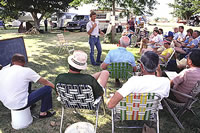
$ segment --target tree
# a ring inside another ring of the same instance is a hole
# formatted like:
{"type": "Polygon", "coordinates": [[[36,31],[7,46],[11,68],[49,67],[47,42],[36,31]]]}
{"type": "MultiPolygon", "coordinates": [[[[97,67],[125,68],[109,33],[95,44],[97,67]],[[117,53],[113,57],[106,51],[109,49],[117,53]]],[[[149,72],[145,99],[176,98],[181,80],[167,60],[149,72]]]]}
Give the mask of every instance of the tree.
{"type": "Polygon", "coordinates": [[[198,0],[175,0],[174,3],[169,3],[168,5],[173,8],[174,8],[174,11],[170,14],[172,14],[176,17],[178,17],[182,19],[186,19],[188,21],[191,16],[197,13],[200,13],[200,1],[198,0]]]}
{"type": "MultiPolygon", "coordinates": [[[[124,14],[128,15],[128,18],[130,13],[134,13],[136,15],[152,14],[152,12],[155,8],[155,5],[158,4],[157,0],[74,0],[72,3],[72,5],[80,5],[82,3],[95,3],[93,2],[97,1],[97,6],[101,9],[108,10],[112,10],[113,12],[114,17],[115,15],[115,8],[118,7],[118,6],[123,8],[124,12],[124,14]]],[[[115,26],[112,26],[112,35],[111,42],[115,41],[114,40],[115,26]]]]}
{"type": "Polygon", "coordinates": [[[40,25],[39,27],[40,22],[45,14],[48,13],[52,13],[58,11],[64,11],[69,7],[69,3],[73,1],[74,0],[1,0],[0,4],[1,10],[2,8],[1,13],[2,11],[5,15],[2,17],[6,17],[6,15],[16,19],[17,16],[18,18],[19,12],[20,11],[24,11],[29,12],[31,13],[34,20],[34,24],[37,30],[38,29],[39,31],[40,25]],[[41,14],[40,18],[39,16],[38,18],[38,14],[41,14]]]}

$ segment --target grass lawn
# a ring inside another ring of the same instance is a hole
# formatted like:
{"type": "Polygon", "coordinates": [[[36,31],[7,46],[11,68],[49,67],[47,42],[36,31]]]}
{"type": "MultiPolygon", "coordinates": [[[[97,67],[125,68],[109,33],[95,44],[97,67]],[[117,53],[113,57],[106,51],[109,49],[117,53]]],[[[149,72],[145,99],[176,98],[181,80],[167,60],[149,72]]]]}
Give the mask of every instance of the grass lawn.
{"type": "MultiPolygon", "coordinates": [[[[56,31],[49,33],[42,34],[36,35],[31,35],[19,34],[16,29],[14,30],[0,30],[1,39],[11,38],[20,36],[24,37],[25,44],[28,56],[29,63],[27,65],[34,70],[47,79],[53,82],[58,74],[67,72],[68,68],[67,57],[70,55],[64,51],[58,54],[57,39],[56,34],[63,31],[56,31]]],[[[11,121],[10,110],[6,109],[0,102],[0,133],[55,133],[59,132],[60,121],[61,115],[61,107],[60,103],[56,99],[55,92],[53,92],[53,104],[56,115],[53,117],[45,119],[34,119],[33,123],[29,127],[25,129],[20,130],[16,130],[12,129],[11,125],[11,121]],[[53,122],[57,123],[53,126],[51,125],[52,121],[53,122]]],[[[185,113],[183,124],[186,129],[181,131],[167,111],[161,109],[160,114],[160,133],[180,133],[178,132],[186,133],[196,133],[200,132],[200,121],[193,116],[189,113],[185,113]]],[[[88,55],[88,69],[82,73],[87,73],[91,74],[100,71],[100,67],[95,67],[90,64],[89,55],[89,50],[88,37],[85,32],[64,32],[65,39],[74,44],[76,49],[85,51],[88,55]]],[[[78,115],[73,113],[73,110],[67,109],[65,112],[64,122],[63,126],[63,130],[70,125],[76,122],[82,121],[86,121],[95,124],[95,116],[85,115],[78,115]]],[[[99,126],[97,130],[98,133],[111,133],[111,113],[109,109],[106,109],[106,116],[100,115],[99,118],[99,126]]],[[[109,50],[117,48],[117,46],[112,44],[102,44],[103,51],[102,55],[102,59],[104,59],[109,50]]],[[[120,132],[129,133],[133,132],[138,133],[143,131],[140,129],[131,129],[127,130],[121,129],[117,129],[116,132],[120,132]]],[[[128,51],[130,51],[134,54],[136,59],[139,58],[138,51],[140,50],[137,48],[128,48],[128,51]]],[[[32,115],[38,115],[40,107],[40,103],[37,103],[37,107],[32,110],[32,115]]],[[[110,78],[106,88],[114,88],[114,80],[110,78]]],[[[38,88],[42,86],[38,84],[33,84],[33,88],[38,88]]],[[[197,111],[199,116],[200,116],[200,112],[197,111]]],[[[150,30],[154,27],[149,27],[150,30]]]]}

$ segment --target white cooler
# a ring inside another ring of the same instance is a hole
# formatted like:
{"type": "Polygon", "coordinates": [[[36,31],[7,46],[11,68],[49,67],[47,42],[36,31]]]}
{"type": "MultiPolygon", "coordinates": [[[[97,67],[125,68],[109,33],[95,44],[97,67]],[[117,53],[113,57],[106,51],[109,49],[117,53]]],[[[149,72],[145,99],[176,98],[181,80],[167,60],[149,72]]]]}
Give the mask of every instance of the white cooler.
{"type": "Polygon", "coordinates": [[[75,123],[71,125],[67,128],[66,129],[64,133],[95,133],[94,125],[90,124],[92,123],[84,122],[78,122],[76,123],[75,123]]]}
{"type": "Polygon", "coordinates": [[[14,129],[22,129],[28,127],[33,121],[33,117],[31,116],[30,107],[29,108],[25,108],[27,109],[16,111],[18,110],[11,110],[11,117],[12,121],[11,124],[14,129]]]}

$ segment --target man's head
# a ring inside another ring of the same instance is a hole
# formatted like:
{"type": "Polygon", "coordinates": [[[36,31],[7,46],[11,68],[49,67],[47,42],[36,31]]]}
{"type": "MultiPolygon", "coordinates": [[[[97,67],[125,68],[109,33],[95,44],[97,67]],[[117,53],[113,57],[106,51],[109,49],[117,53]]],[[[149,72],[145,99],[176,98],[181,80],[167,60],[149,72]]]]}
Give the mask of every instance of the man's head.
{"type": "Polygon", "coordinates": [[[166,39],[162,42],[164,42],[164,46],[166,49],[170,48],[171,40],[166,39]]]}
{"type": "Polygon", "coordinates": [[[80,72],[81,70],[85,70],[87,67],[87,54],[84,52],[80,50],[75,50],[72,56],[71,54],[68,58],[68,61],[70,70],[77,71],[75,72],[80,72]]]}
{"type": "Polygon", "coordinates": [[[136,18],[133,16],[132,15],[131,20],[134,20],[136,18]]]}
{"type": "Polygon", "coordinates": [[[154,27],[154,30],[158,30],[158,27],[154,27]]]}
{"type": "Polygon", "coordinates": [[[120,39],[120,45],[121,47],[125,47],[125,48],[130,44],[130,40],[128,36],[122,36],[120,39]]]}
{"type": "Polygon", "coordinates": [[[188,29],[187,32],[187,36],[192,36],[193,33],[193,29],[188,29]]]}
{"type": "Polygon", "coordinates": [[[130,25],[128,24],[126,24],[126,29],[129,30],[130,29],[130,25]]]}
{"type": "Polygon", "coordinates": [[[159,32],[158,30],[154,30],[153,33],[154,36],[156,36],[160,33],[159,32]]]}
{"type": "Polygon", "coordinates": [[[92,21],[95,21],[96,17],[96,12],[92,11],[90,14],[90,17],[92,21]]]}
{"type": "Polygon", "coordinates": [[[156,70],[158,66],[159,60],[159,56],[155,53],[151,51],[148,51],[146,52],[142,55],[140,59],[143,71],[145,71],[149,73],[154,73],[156,70]]]}
{"type": "Polygon", "coordinates": [[[174,29],[174,33],[177,33],[179,29],[176,27],[174,29]]]}
{"type": "Polygon", "coordinates": [[[195,30],[192,34],[193,39],[197,38],[199,35],[200,34],[199,31],[195,30]]]}
{"type": "Polygon", "coordinates": [[[188,59],[187,62],[190,67],[192,66],[196,67],[200,67],[200,49],[195,49],[197,48],[193,49],[191,53],[188,55],[188,59]]]}
{"type": "Polygon", "coordinates": [[[184,30],[184,26],[179,26],[179,32],[181,32],[181,34],[184,30]]]}
{"type": "Polygon", "coordinates": [[[161,28],[159,28],[159,34],[163,34],[163,29],[161,28]]]}
{"type": "Polygon", "coordinates": [[[24,66],[25,64],[25,59],[24,55],[17,53],[15,54],[14,54],[11,60],[11,64],[13,65],[17,65],[24,66]]]}
{"type": "Polygon", "coordinates": [[[172,41],[174,36],[173,32],[169,31],[167,35],[165,35],[165,38],[172,41]]]}

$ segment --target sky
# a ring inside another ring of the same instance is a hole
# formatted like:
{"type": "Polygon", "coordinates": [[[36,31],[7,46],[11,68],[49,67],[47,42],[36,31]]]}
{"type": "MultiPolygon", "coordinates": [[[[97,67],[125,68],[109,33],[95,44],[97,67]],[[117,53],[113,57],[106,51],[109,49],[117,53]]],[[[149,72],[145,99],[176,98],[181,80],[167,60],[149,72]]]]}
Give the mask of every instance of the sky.
{"type": "MultiPolygon", "coordinates": [[[[170,13],[173,9],[168,6],[168,3],[172,3],[175,1],[173,0],[156,0],[159,1],[157,2],[161,4],[157,5],[159,4],[156,5],[157,10],[154,10],[153,14],[155,15],[151,16],[154,18],[159,17],[164,17],[170,19],[172,18],[172,15],[170,13]]],[[[91,12],[89,11],[96,8],[93,4],[87,4],[86,6],[86,4],[78,8],[78,10],[73,9],[69,9],[69,12],[72,13],[76,13],[82,15],[87,15],[91,12]]]]}

